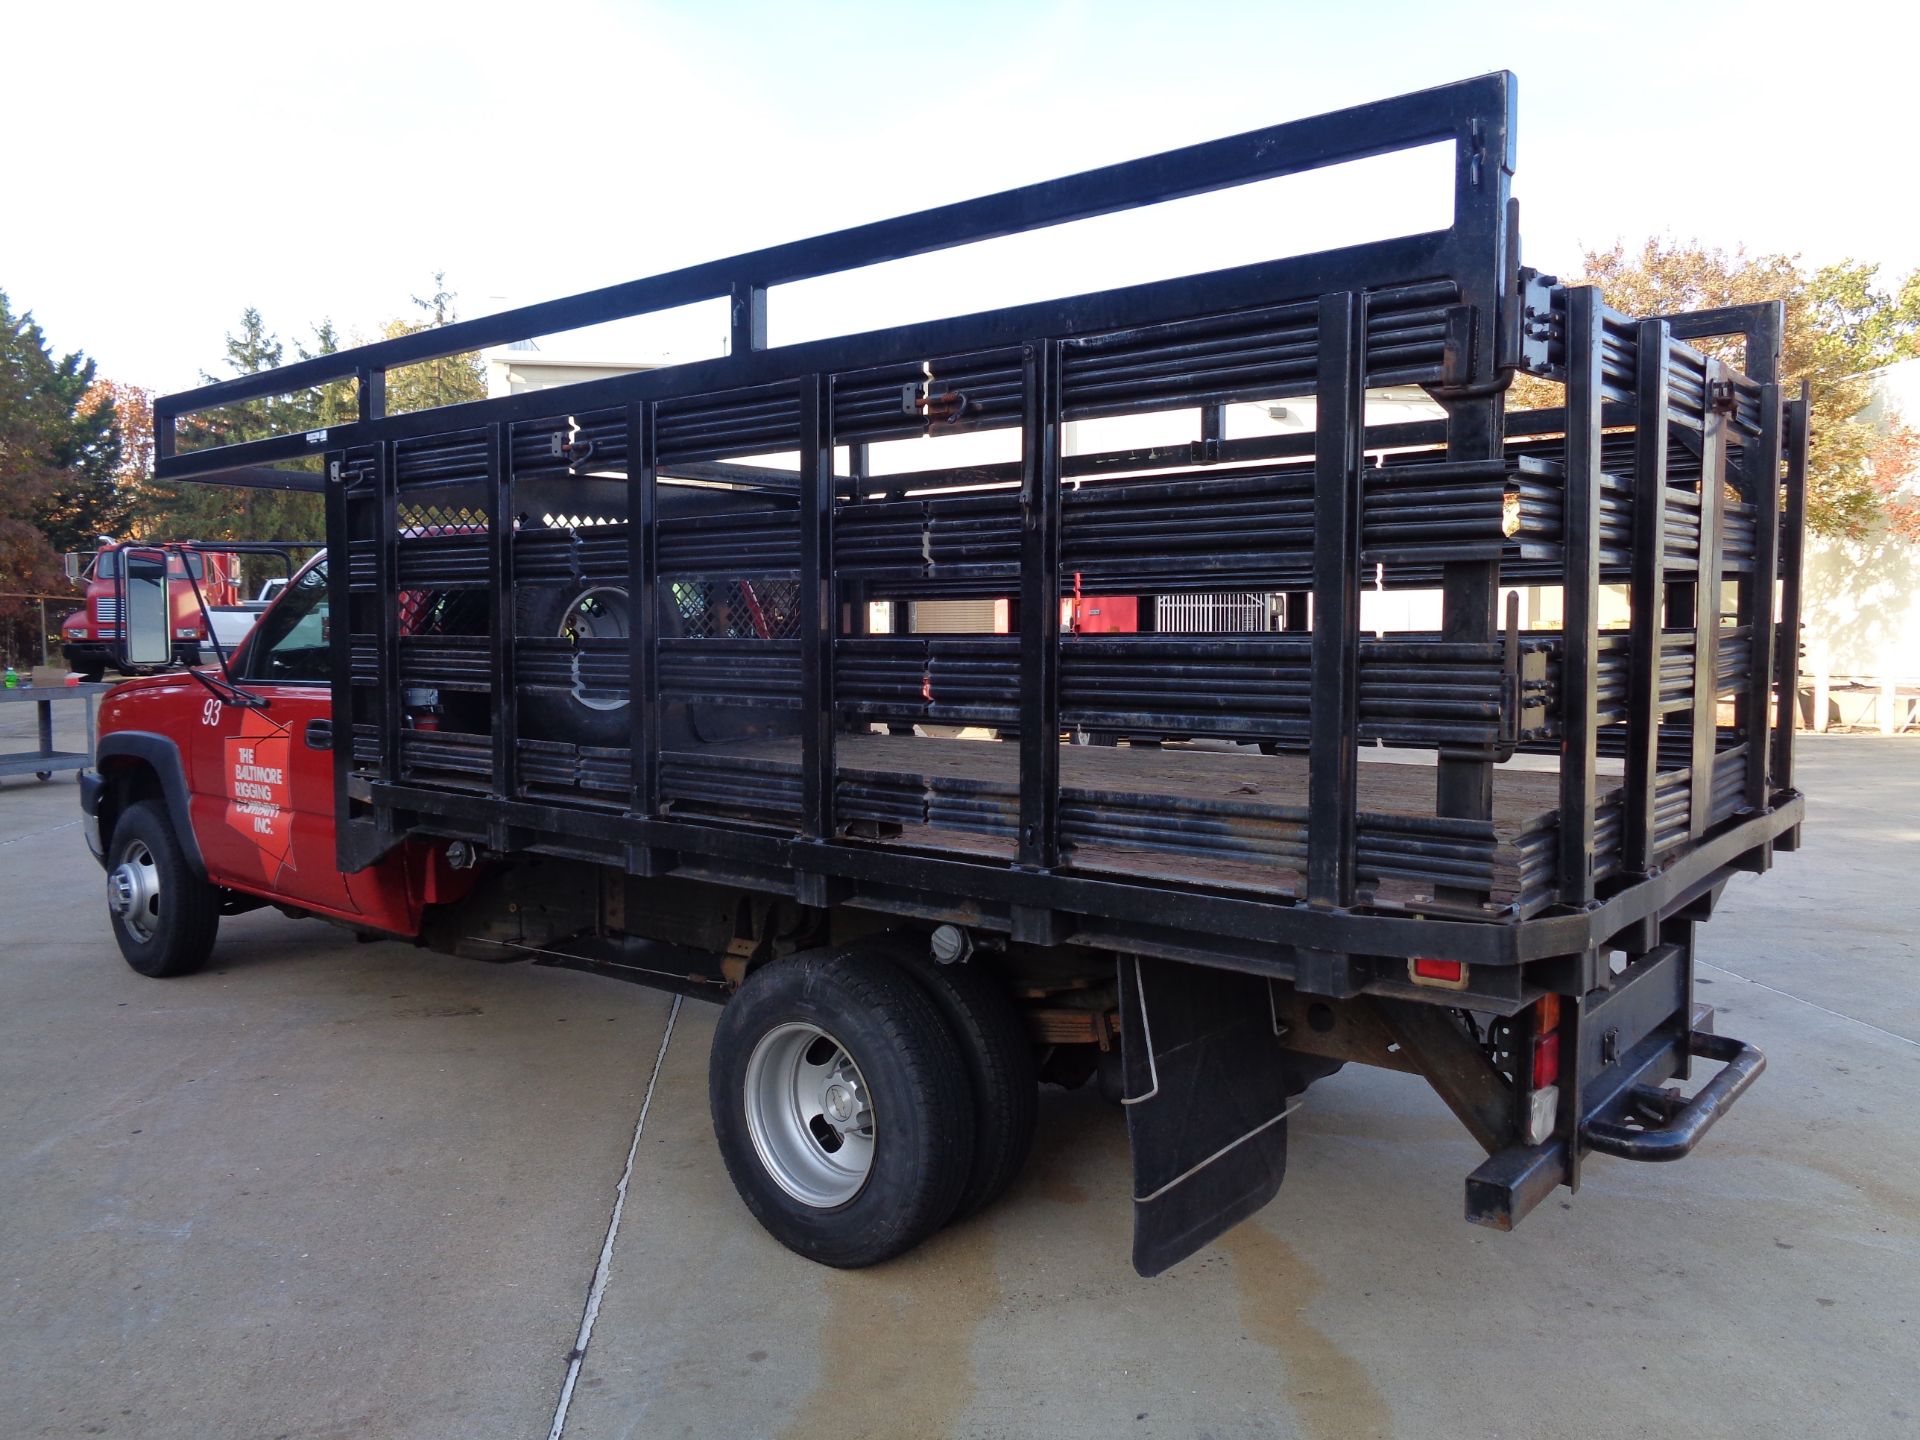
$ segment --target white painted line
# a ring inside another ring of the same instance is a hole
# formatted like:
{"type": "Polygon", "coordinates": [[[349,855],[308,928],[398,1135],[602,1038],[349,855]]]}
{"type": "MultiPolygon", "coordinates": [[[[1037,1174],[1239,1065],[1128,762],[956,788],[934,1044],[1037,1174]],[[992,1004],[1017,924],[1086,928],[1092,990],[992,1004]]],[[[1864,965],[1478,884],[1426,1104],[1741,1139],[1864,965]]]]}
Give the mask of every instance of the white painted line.
{"type": "Polygon", "coordinates": [[[1696,960],[1696,965],[1702,968],[1712,969],[1835,1018],[1843,1020],[1912,1046],[1920,1047],[1920,1040],[1892,1031],[1858,1018],[1823,1006],[1802,997],[1718,965],[1696,960]]]}
{"type": "Polygon", "coordinates": [[[582,1319],[547,1440],[561,1440],[570,1405],[610,1275],[611,1261],[642,1133],[683,997],[676,995],[671,1006],[617,1189],[608,1228],[588,1293],[582,1319]]]}

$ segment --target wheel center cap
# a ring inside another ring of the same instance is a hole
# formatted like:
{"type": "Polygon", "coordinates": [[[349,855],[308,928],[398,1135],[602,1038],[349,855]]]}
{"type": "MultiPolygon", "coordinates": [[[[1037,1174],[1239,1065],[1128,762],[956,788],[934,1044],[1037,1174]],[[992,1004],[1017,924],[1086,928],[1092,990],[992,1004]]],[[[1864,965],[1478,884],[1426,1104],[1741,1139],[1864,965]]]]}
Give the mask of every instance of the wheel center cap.
{"type": "Polygon", "coordinates": [[[857,1109],[857,1101],[850,1089],[842,1082],[836,1081],[829,1084],[824,1091],[823,1106],[829,1117],[837,1123],[846,1123],[853,1118],[857,1109]]]}
{"type": "Polygon", "coordinates": [[[116,868],[109,877],[110,904],[116,912],[124,915],[130,912],[133,906],[138,887],[127,866],[123,865],[116,868]]]}

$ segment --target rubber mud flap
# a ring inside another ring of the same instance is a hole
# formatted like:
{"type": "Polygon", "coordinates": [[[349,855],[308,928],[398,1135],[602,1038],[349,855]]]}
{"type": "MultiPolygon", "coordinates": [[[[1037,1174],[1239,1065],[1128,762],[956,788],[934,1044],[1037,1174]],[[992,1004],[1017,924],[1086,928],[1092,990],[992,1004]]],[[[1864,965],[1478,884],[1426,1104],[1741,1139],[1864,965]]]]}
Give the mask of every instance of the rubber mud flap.
{"type": "Polygon", "coordinates": [[[1266,979],[1179,963],[1126,957],[1120,962],[1124,1095],[1133,1165],[1134,1265],[1141,1276],[1158,1275],[1263,1207],[1277,1193],[1284,1177],[1289,1103],[1285,1056],[1266,979]]]}

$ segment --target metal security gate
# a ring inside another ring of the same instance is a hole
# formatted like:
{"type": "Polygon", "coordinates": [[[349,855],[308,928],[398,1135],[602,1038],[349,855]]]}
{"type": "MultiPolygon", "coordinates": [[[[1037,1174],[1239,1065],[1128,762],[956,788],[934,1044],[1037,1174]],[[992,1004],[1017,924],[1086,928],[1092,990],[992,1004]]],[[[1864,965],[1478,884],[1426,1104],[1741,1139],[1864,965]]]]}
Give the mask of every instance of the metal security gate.
{"type": "Polygon", "coordinates": [[[1161,633],[1257,633],[1279,629],[1279,596],[1264,592],[1205,592],[1155,596],[1155,629],[1161,633]]]}

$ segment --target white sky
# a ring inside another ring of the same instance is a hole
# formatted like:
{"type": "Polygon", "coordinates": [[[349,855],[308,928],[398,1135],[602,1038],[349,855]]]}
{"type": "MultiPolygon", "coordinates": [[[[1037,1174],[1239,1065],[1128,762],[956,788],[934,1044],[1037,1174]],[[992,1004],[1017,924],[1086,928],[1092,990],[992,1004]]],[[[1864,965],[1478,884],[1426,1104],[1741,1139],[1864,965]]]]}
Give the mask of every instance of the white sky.
{"type": "MultiPolygon", "coordinates": [[[[0,83],[8,123],[0,160],[0,289],[36,314],[58,349],[85,348],[111,377],[169,390],[196,383],[249,303],[288,341],[323,317],[364,336],[444,270],[470,316],[1503,67],[1520,76],[1518,194],[1529,262],[1569,271],[1582,245],[1665,232],[1714,244],[1883,261],[1888,278],[1920,265],[1912,61],[1918,23],[1908,5],[1539,4],[1307,6],[1280,4],[628,4],[558,0],[440,5],[335,1],[324,6],[12,3],[0,8],[0,83]]],[[[1382,176],[1318,175],[1283,193],[1217,206],[1199,228],[1141,222],[967,262],[939,261],[773,298],[775,342],[1426,227],[1435,197],[1414,164],[1382,176]]],[[[706,320],[669,338],[598,337],[547,350],[685,353],[720,327],[706,320]]]]}

